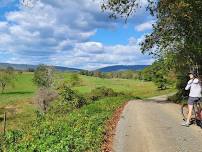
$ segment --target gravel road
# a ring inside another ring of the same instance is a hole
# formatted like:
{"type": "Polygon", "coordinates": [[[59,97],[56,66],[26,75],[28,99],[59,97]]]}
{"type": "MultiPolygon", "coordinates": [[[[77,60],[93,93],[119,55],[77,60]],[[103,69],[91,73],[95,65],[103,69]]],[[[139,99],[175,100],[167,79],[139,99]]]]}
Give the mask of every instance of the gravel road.
{"type": "Polygon", "coordinates": [[[151,98],[153,101],[149,101],[133,100],[128,103],[125,108],[122,114],[119,122],[116,129],[116,133],[113,142],[113,152],[202,152],[202,129],[197,126],[193,125],[189,127],[180,126],[182,119],[180,112],[180,105],[164,102],[165,99],[161,97],[151,98]]]}

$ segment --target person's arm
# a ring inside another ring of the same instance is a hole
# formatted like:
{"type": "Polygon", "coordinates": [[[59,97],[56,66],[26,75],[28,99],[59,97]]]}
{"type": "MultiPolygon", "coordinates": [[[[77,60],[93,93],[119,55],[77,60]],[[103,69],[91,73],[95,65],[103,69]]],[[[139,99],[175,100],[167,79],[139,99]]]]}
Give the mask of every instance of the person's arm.
{"type": "Polygon", "coordinates": [[[198,84],[199,83],[199,79],[195,78],[193,81],[194,84],[198,84]]]}
{"type": "Polygon", "coordinates": [[[189,80],[185,88],[185,90],[189,90],[191,87],[192,82],[193,84],[193,80],[189,80]]]}

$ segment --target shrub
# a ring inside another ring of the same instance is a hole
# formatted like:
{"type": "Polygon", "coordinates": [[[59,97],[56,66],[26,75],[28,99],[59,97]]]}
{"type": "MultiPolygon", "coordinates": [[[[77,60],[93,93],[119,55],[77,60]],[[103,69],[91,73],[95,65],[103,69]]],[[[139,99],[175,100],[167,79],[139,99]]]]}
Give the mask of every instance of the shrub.
{"type": "Polygon", "coordinates": [[[72,75],[71,73],[70,80],[70,84],[72,87],[77,86],[81,84],[81,79],[80,79],[78,74],[77,73],[73,73],[72,75]]]}
{"type": "Polygon", "coordinates": [[[118,95],[118,93],[114,92],[113,89],[104,87],[104,86],[100,87],[99,87],[92,90],[91,93],[90,92],[87,96],[87,100],[92,101],[93,101],[106,97],[111,97],[115,96],[114,97],[118,95]]]}
{"type": "Polygon", "coordinates": [[[86,100],[81,96],[77,93],[71,89],[70,88],[67,83],[65,83],[61,85],[58,89],[61,101],[64,103],[67,103],[70,107],[75,108],[79,108],[83,106],[86,102],[86,100]]]}

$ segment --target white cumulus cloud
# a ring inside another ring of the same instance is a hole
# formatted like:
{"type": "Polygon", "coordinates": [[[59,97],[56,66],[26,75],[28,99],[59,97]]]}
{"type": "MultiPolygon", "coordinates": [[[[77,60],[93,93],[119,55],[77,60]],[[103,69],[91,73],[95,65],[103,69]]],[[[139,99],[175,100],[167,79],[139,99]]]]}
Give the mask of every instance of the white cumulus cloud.
{"type": "MultiPolygon", "coordinates": [[[[139,40],[130,37],[128,44],[107,45],[90,39],[93,35],[96,35],[97,30],[100,28],[104,29],[109,28],[114,28],[119,25],[121,20],[111,20],[106,13],[101,12],[100,5],[100,0],[96,1],[92,0],[76,0],[72,1],[68,0],[37,0],[32,7],[24,7],[20,6],[16,9],[8,11],[4,16],[5,20],[0,20],[0,62],[24,63],[29,64],[38,64],[40,63],[82,68],[93,69],[102,66],[106,66],[116,64],[151,64],[151,59],[142,55],[138,44],[139,40]]],[[[136,17],[130,19],[131,23],[135,24],[139,21],[145,21],[148,19],[142,17],[144,13],[139,13],[144,10],[140,10],[136,17]]],[[[0,4],[3,7],[14,2],[14,0],[3,0],[0,4]]],[[[141,31],[146,28],[150,28],[148,24],[136,27],[141,31]]],[[[145,0],[142,0],[143,4],[146,5],[145,0]]]]}

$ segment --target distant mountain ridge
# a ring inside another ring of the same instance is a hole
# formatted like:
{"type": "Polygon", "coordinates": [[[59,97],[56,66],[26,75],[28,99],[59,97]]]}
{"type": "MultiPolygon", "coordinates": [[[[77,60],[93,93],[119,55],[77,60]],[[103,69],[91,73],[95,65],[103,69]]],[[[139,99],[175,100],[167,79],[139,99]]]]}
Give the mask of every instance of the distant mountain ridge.
{"type": "MultiPolygon", "coordinates": [[[[38,65],[21,64],[16,64],[4,63],[0,63],[0,69],[4,69],[8,67],[12,67],[17,70],[22,70],[24,71],[30,69],[36,69],[38,65]]],[[[82,69],[73,68],[58,66],[53,66],[56,70],[63,71],[73,71],[78,72],[82,70],[82,69]]]]}
{"type": "MultiPolygon", "coordinates": [[[[110,66],[102,68],[100,68],[93,71],[108,72],[114,72],[130,70],[136,71],[141,70],[150,65],[113,65],[115,66],[110,66]]],[[[31,69],[36,69],[38,65],[21,64],[2,63],[0,63],[0,69],[4,69],[8,67],[12,67],[17,70],[21,70],[25,71],[31,69]]],[[[83,70],[84,69],[72,68],[60,66],[53,66],[56,70],[63,71],[67,71],[78,72],[83,70]]]]}
{"type": "Polygon", "coordinates": [[[115,72],[122,71],[131,70],[135,71],[142,70],[146,67],[150,65],[113,65],[115,66],[110,66],[102,68],[97,69],[97,71],[104,72],[115,72]]]}

